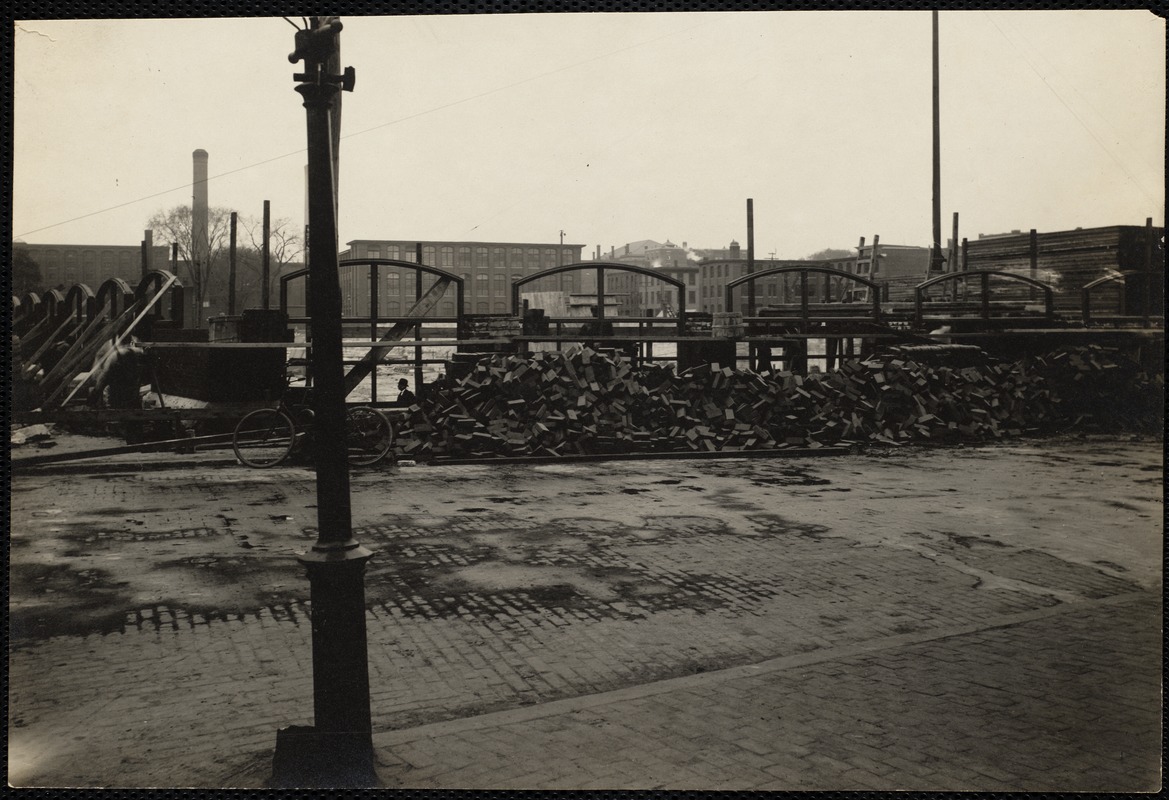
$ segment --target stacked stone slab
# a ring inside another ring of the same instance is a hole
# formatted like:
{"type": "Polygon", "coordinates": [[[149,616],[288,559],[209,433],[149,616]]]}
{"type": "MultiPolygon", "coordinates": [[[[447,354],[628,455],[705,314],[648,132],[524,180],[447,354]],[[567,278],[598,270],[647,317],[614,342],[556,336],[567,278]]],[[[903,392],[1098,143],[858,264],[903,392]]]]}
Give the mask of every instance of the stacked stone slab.
{"type": "MultiPolygon", "coordinates": [[[[480,360],[464,379],[432,387],[424,400],[409,409],[409,423],[399,443],[403,453],[413,457],[556,456],[636,452],[718,452],[922,442],[986,441],[1046,429],[1067,421],[1060,406],[1068,392],[1089,391],[1092,379],[1051,376],[1053,367],[1087,363],[1079,354],[1065,354],[1028,363],[981,362],[956,366],[897,353],[844,362],[836,372],[801,375],[784,371],[760,373],[710,365],[676,374],[672,366],[652,365],[636,370],[616,352],[576,348],[568,351],[513,355],[498,354],[480,360]]],[[[1115,354],[1096,349],[1097,378],[1113,381],[1123,373],[1130,388],[1150,383],[1115,354]]]]}

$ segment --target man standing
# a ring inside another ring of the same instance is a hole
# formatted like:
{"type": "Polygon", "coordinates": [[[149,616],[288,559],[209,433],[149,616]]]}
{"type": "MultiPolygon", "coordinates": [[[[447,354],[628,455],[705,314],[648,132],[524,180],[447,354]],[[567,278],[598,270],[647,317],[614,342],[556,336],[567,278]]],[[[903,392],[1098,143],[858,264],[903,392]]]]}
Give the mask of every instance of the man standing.
{"type": "Polygon", "coordinates": [[[398,383],[399,394],[396,403],[399,406],[409,406],[414,404],[416,399],[414,394],[409,387],[409,381],[403,377],[398,383]]]}

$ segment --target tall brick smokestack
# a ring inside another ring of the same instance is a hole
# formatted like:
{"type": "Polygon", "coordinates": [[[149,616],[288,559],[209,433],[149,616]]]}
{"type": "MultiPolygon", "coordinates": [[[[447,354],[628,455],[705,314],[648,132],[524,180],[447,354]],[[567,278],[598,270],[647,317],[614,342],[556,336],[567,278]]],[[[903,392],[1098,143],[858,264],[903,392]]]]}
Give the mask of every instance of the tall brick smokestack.
{"type": "Polygon", "coordinates": [[[208,153],[204,150],[198,149],[193,152],[193,187],[192,210],[192,261],[204,267],[209,251],[208,228],[208,153]]]}

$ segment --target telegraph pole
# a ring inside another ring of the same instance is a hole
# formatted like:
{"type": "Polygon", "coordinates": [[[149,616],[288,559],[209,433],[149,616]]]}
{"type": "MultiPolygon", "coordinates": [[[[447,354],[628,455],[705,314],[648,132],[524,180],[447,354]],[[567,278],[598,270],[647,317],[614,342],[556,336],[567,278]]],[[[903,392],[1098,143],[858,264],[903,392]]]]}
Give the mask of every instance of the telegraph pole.
{"type": "MultiPolygon", "coordinates": [[[[746,201],[747,227],[747,257],[746,274],[750,275],[755,272],[754,246],[754,230],[753,199],[749,197],[746,201]]],[[[748,281],[747,288],[746,317],[754,316],[756,298],[755,281],[748,281]]]]}
{"type": "Polygon", "coordinates": [[[228,295],[228,316],[234,316],[236,312],[237,251],[237,225],[238,217],[237,212],[232,211],[230,217],[229,262],[228,295]]]}
{"type": "Polygon", "coordinates": [[[309,310],[313,333],[311,356],[314,384],[312,395],[318,512],[318,540],[298,560],[305,566],[310,584],[312,637],[314,727],[282,729],[278,735],[272,783],[276,786],[329,787],[375,786],[365,617],[364,570],[372,554],[352,537],[346,436],[342,352],[341,296],[338,274],[335,179],[338,137],[335,113],[341,90],[352,91],[355,77],[352,67],[338,75],[340,20],[336,17],[312,17],[309,28],[297,31],[290,62],[304,61],[304,72],[294,75],[307,118],[309,219],[312,237],[309,247],[309,310]]]}
{"type": "Polygon", "coordinates": [[[265,200],[263,204],[263,240],[261,262],[262,281],[261,296],[261,306],[266,312],[270,307],[270,240],[271,236],[270,215],[270,200],[265,200]]]}
{"type": "Polygon", "coordinates": [[[942,273],[944,260],[941,249],[941,197],[940,156],[940,108],[938,11],[933,9],[932,14],[932,139],[933,161],[932,173],[933,177],[932,200],[933,244],[931,249],[929,271],[933,273],[942,273]]]}

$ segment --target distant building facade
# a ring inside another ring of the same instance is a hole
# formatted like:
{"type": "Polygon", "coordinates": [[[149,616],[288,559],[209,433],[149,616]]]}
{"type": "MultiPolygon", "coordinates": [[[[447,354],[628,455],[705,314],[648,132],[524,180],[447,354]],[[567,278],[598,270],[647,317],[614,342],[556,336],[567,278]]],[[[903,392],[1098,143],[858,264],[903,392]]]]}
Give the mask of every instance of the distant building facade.
{"type": "MultiPolygon", "coordinates": [[[[734,290],[732,296],[732,308],[726,308],[726,285],[732,281],[747,274],[749,264],[736,241],[727,249],[728,257],[706,258],[699,262],[699,310],[708,313],[718,313],[726,311],[746,312],[749,298],[748,284],[744,283],[734,290]]],[[[755,311],[765,306],[799,302],[798,292],[799,282],[798,274],[769,276],[754,281],[755,311]]],[[[754,273],[782,267],[799,266],[827,266],[822,262],[777,259],[754,260],[754,273]]]]}
{"type": "MultiPolygon", "coordinates": [[[[142,276],[142,246],[138,245],[33,244],[18,243],[40,267],[43,287],[49,289],[58,287],[66,289],[77,283],[83,283],[96,290],[102,283],[111,278],[120,278],[135,286],[142,276]]],[[[169,250],[166,246],[155,246],[147,249],[150,269],[170,269],[169,250]]]]}
{"type": "MultiPolygon", "coordinates": [[[[667,239],[663,244],[654,240],[641,240],[629,243],[620,248],[611,247],[609,253],[602,258],[607,261],[625,263],[653,270],[683,282],[686,287],[685,310],[697,310],[697,263],[684,241],[680,247],[667,239]]],[[[677,289],[649,276],[629,272],[611,271],[606,274],[606,291],[617,298],[616,312],[620,316],[657,316],[674,317],[680,312],[677,289]]]]}
{"type": "MultiPolygon", "coordinates": [[[[472,314],[510,314],[511,288],[513,280],[553,267],[580,262],[584,245],[522,242],[423,241],[395,239],[391,240],[352,240],[340,255],[341,259],[391,259],[417,263],[417,246],[422,247],[422,263],[458,274],[465,280],[464,312],[472,314]]],[[[378,315],[388,317],[403,315],[413,306],[417,292],[414,269],[384,267],[379,269],[378,315]]],[[[367,270],[350,268],[340,271],[344,314],[349,317],[369,314],[370,287],[367,270]]],[[[537,292],[556,291],[571,294],[595,290],[595,285],[589,285],[589,271],[563,273],[525,286],[525,291],[537,292]]],[[[456,312],[453,290],[440,301],[434,316],[454,316],[456,312]]],[[[434,279],[424,276],[422,284],[424,291],[434,279]]]]}
{"type": "MultiPolygon", "coordinates": [[[[915,286],[931,277],[929,270],[931,248],[911,245],[889,245],[878,242],[876,246],[869,245],[859,248],[858,256],[854,259],[852,273],[876,283],[881,289],[881,300],[892,302],[912,302],[915,286]]],[[[857,287],[848,298],[854,301],[870,301],[869,289],[857,287]]]]}

